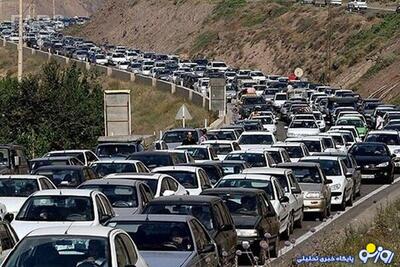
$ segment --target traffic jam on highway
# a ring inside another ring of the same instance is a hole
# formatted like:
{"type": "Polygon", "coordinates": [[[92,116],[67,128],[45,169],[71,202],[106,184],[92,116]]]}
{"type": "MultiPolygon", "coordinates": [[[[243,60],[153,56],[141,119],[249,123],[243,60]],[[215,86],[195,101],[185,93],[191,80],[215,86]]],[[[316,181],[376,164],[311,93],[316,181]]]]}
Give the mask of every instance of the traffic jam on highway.
{"type": "MultiPolygon", "coordinates": [[[[16,145],[1,145],[0,214],[1,266],[8,267],[134,267],[150,267],[263,265],[280,256],[280,251],[286,242],[303,234],[306,225],[317,225],[332,218],[332,214],[350,209],[354,201],[368,192],[369,188],[393,183],[395,174],[400,168],[400,108],[377,99],[364,98],[352,91],[302,80],[301,69],[289,76],[268,75],[256,70],[233,69],[223,62],[203,60],[181,60],[176,56],[150,53],[109,45],[101,47],[80,38],[64,37],[55,28],[64,28],[65,24],[50,20],[30,22],[26,40],[32,46],[45,47],[75,58],[101,64],[109,64],[161,79],[182,83],[203,93],[209,93],[209,74],[218,74],[226,80],[227,99],[232,113],[232,123],[217,129],[179,128],[165,131],[149,150],[141,140],[133,138],[121,141],[103,139],[94,150],[86,149],[51,151],[39,158],[27,159],[23,147],[16,145]]],[[[12,31],[13,24],[3,23],[1,27],[12,31]]]]}

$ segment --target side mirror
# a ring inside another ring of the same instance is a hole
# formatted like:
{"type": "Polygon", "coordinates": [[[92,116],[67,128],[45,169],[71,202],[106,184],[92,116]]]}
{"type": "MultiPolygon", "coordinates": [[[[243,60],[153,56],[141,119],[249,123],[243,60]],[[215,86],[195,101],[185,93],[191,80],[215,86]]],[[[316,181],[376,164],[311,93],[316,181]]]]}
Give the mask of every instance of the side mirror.
{"type": "Polygon", "coordinates": [[[289,202],[289,198],[286,196],[281,197],[279,200],[281,203],[288,203],[289,202]]]}
{"type": "Polygon", "coordinates": [[[288,129],[289,127],[288,126],[284,126],[284,129],[288,129]]]}
{"type": "Polygon", "coordinates": [[[348,178],[352,178],[353,174],[349,172],[345,174],[345,177],[348,178]]]}
{"type": "Polygon", "coordinates": [[[356,166],[355,170],[360,171],[361,170],[361,166],[356,166]]]}
{"type": "Polygon", "coordinates": [[[202,249],[199,251],[199,254],[202,254],[214,252],[216,249],[215,245],[213,244],[209,244],[207,245],[202,249]]]}
{"type": "Polygon", "coordinates": [[[330,179],[326,179],[325,182],[325,184],[332,184],[333,182],[334,181],[330,179]]]}
{"type": "Polygon", "coordinates": [[[392,154],[391,157],[393,159],[397,157],[397,155],[396,154],[392,154]]]}
{"type": "Polygon", "coordinates": [[[220,228],[221,231],[230,231],[234,229],[233,225],[227,224],[226,225],[222,225],[220,228]]]}
{"type": "Polygon", "coordinates": [[[99,221],[100,221],[101,224],[104,224],[113,217],[109,216],[111,215],[102,215],[99,221]]]}
{"type": "Polygon", "coordinates": [[[165,190],[162,195],[165,196],[171,196],[175,194],[175,192],[171,190],[165,190]]]}
{"type": "Polygon", "coordinates": [[[14,214],[10,213],[7,213],[4,217],[4,221],[9,222],[7,223],[11,223],[14,219],[14,214]]]}
{"type": "Polygon", "coordinates": [[[203,190],[212,188],[212,186],[207,184],[204,184],[202,187],[203,190]]]}
{"type": "Polygon", "coordinates": [[[291,187],[291,190],[293,194],[301,194],[302,190],[301,192],[301,189],[295,187],[291,187]]]}

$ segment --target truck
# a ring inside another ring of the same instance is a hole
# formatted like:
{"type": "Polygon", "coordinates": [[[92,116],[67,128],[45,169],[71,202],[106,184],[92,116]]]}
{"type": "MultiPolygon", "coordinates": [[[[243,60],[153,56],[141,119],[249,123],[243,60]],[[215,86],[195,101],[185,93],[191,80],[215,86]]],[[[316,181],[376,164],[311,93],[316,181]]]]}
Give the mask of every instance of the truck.
{"type": "Polygon", "coordinates": [[[30,170],[28,160],[26,155],[24,151],[24,147],[22,146],[10,144],[0,144],[0,175],[15,174],[28,174],[30,170]]]}

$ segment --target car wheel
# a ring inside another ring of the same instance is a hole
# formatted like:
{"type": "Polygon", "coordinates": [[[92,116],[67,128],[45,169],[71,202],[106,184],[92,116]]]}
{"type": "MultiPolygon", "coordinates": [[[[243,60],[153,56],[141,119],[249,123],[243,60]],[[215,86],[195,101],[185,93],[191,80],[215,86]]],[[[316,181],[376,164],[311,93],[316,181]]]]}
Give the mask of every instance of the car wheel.
{"type": "Polygon", "coordinates": [[[298,228],[302,228],[303,225],[302,224],[304,217],[304,212],[302,208],[300,217],[295,223],[295,227],[298,228]]]}
{"type": "Polygon", "coordinates": [[[346,207],[346,197],[345,192],[343,195],[342,202],[339,207],[340,212],[341,211],[344,211],[346,207]]]}
{"type": "Polygon", "coordinates": [[[279,234],[276,238],[273,246],[274,246],[272,250],[270,252],[270,256],[271,258],[275,258],[278,257],[279,249],[279,234]]]}
{"type": "Polygon", "coordinates": [[[332,206],[330,202],[328,207],[327,205],[327,216],[330,216],[331,214],[331,210],[332,206]]]}
{"type": "Polygon", "coordinates": [[[349,199],[346,204],[346,205],[352,207],[353,205],[353,200],[354,198],[352,193],[352,197],[351,195],[349,199]]]}
{"type": "Polygon", "coordinates": [[[290,229],[289,227],[290,233],[291,234],[293,234],[294,230],[294,218],[293,213],[290,213],[289,217],[290,229]]]}
{"type": "Polygon", "coordinates": [[[281,235],[282,235],[282,239],[285,240],[289,240],[290,236],[290,227],[289,222],[285,230],[281,235]]]}

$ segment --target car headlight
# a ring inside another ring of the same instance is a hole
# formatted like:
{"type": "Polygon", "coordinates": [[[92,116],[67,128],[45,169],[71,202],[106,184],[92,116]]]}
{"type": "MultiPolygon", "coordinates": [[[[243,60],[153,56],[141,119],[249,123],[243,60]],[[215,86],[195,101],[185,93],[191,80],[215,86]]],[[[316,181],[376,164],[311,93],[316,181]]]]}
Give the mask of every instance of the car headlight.
{"type": "Polygon", "coordinates": [[[319,199],[323,198],[323,195],[319,192],[307,192],[304,197],[310,199],[319,199]]]}
{"type": "Polygon", "coordinates": [[[389,166],[389,162],[385,162],[381,163],[375,166],[378,167],[385,167],[389,166]]]}
{"type": "Polygon", "coordinates": [[[331,190],[339,190],[341,188],[341,184],[334,184],[331,186],[331,190]]]}
{"type": "Polygon", "coordinates": [[[253,229],[236,229],[236,230],[238,237],[257,237],[258,235],[258,234],[257,230],[253,229]]]}

